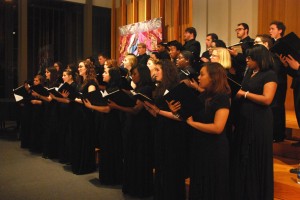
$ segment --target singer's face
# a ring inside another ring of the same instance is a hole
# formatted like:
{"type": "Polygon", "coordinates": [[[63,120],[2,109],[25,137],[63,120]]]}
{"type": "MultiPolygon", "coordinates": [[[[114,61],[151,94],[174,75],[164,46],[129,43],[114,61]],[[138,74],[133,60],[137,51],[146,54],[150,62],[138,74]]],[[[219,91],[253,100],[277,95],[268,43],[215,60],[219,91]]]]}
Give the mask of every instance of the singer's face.
{"type": "Polygon", "coordinates": [[[102,76],[103,76],[103,82],[109,83],[108,82],[110,81],[109,68],[105,68],[104,72],[102,76]]]}
{"type": "Polygon", "coordinates": [[[46,67],[45,73],[46,79],[49,80],[50,80],[51,72],[50,74],[50,70],[49,72],[47,68],[46,67]]]}
{"type": "Polygon", "coordinates": [[[86,75],[86,68],[84,63],[82,62],[80,62],[78,67],[78,71],[80,76],[86,75]]]}
{"type": "Polygon", "coordinates": [[[131,75],[132,79],[132,81],[136,84],[138,84],[140,81],[140,76],[138,71],[137,68],[135,68],[132,73],[131,75]]]}
{"type": "Polygon", "coordinates": [[[123,61],[123,63],[124,67],[128,70],[130,70],[132,66],[131,65],[129,61],[129,58],[127,57],[125,57],[123,61]]]}
{"type": "Polygon", "coordinates": [[[155,80],[159,82],[163,80],[163,72],[161,66],[162,65],[155,65],[155,69],[154,67],[155,73],[154,71],[155,76],[155,80]]]}
{"type": "Polygon", "coordinates": [[[71,81],[72,80],[72,76],[67,74],[67,72],[63,72],[63,74],[62,78],[65,83],[71,81]]]}
{"type": "Polygon", "coordinates": [[[206,89],[211,85],[211,81],[212,81],[207,70],[207,67],[205,66],[201,68],[200,74],[198,78],[199,84],[200,87],[206,89]]]}
{"type": "Polygon", "coordinates": [[[42,83],[41,82],[40,79],[36,78],[34,78],[34,85],[38,85],[42,83]]]}
{"type": "Polygon", "coordinates": [[[282,30],[279,30],[276,24],[271,24],[273,25],[270,25],[269,29],[269,33],[272,38],[277,39],[281,37],[281,34],[282,30]]]}
{"type": "Polygon", "coordinates": [[[213,50],[210,58],[211,60],[211,62],[219,62],[220,59],[218,54],[217,50],[213,50]]]}

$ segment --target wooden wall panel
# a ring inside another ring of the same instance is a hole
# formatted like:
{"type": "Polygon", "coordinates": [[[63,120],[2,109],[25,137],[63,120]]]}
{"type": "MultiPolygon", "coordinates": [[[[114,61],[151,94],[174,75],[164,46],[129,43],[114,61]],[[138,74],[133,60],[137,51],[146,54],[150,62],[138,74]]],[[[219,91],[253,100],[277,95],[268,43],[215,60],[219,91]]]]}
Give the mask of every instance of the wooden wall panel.
{"type": "MultiPolygon", "coordinates": [[[[299,36],[300,36],[300,0],[259,0],[259,4],[258,11],[259,9],[258,18],[258,33],[269,33],[269,25],[271,21],[276,20],[282,21],[286,26],[286,34],[293,31],[299,36]]],[[[286,110],[294,110],[293,95],[291,88],[290,90],[291,79],[292,78],[288,77],[288,88],[286,100],[286,110]]]]}

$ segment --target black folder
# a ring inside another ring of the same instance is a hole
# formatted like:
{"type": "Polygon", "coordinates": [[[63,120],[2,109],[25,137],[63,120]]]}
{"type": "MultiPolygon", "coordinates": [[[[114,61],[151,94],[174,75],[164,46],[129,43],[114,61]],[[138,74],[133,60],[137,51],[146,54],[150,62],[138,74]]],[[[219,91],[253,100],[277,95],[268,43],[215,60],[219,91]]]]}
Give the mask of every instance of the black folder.
{"type": "Polygon", "coordinates": [[[50,88],[49,87],[48,92],[52,94],[56,97],[63,98],[63,97],[60,92],[59,92],[57,87],[52,87],[54,88],[50,88]]]}
{"type": "Polygon", "coordinates": [[[61,94],[64,90],[65,91],[69,92],[69,94],[68,98],[72,100],[73,100],[77,97],[79,96],[78,91],[74,87],[67,83],[64,83],[63,85],[58,88],[58,90],[61,94]]]}
{"type": "Polygon", "coordinates": [[[150,103],[154,104],[154,103],[153,99],[142,93],[137,92],[137,93],[133,91],[130,92],[133,94],[134,98],[138,99],[144,102],[147,101],[150,103]]]}
{"type": "Polygon", "coordinates": [[[29,95],[27,90],[25,88],[23,84],[22,86],[20,86],[17,88],[13,89],[14,96],[16,101],[17,102],[22,101],[20,100],[24,99],[24,97],[29,95]]]}
{"type": "Polygon", "coordinates": [[[276,41],[274,45],[270,50],[271,51],[279,55],[281,54],[285,56],[289,55],[290,54],[293,58],[299,62],[300,62],[300,40],[298,36],[293,32],[291,32],[277,41],[276,41]]]}
{"type": "Polygon", "coordinates": [[[49,96],[49,93],[47,89],[40,84],[38,85],[33,85],[30,89],[34,91],[40,95],[43,96],[49,96]]]}
{"type": "Polygon", "coordinates": [[[197,72],[193,73],[192,73],[188,70],[180,70],[183,74],[187,76],[190,80],[195,80],[197,83],[198,81],[199,74],[197,72]]]}
{"type": "Polygon", "coordinates": [[[201,105],[200,104],[197,96],[192,89],[187,86],[183,81],[182,83],[181,83],[164,95],[164,97],[167,101],[176,100],[174,101],[179,101],[181,104],[181,108],[178,112],[181,118],[185,120],[199,110],[201,105]]]}
{"type": "Polygon", "coordinates": [[[96,91],[89,92],[86,94],[81,96],[82,100],[84,99],[88,99],[91,103],[92,105],[99,106],[103,106],[107,105],[107,99],[105,99],[103,98],[101,93],[100,90],[94,90],[96,91]]]}
{"type": "Polygon", "coordinates": [[[134,107],[136,104],[136,100],[128,94],[121,89],[118,89],[114,91],[109,93],[102,93],[102,94],[105,99],[111,100],[117,104],[121,106],[128,107],[134,107]]]}

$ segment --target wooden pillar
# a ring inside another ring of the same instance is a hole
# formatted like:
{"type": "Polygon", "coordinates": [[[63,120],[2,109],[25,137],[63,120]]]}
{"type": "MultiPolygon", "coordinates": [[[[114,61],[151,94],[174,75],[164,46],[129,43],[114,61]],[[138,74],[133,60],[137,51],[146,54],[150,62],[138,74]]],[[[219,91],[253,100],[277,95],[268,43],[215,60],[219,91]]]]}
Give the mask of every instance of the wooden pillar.
{"type": "Polygon", "coordinates": [[[28,0],[18,0],[18,25],[19,29],[18,46],[19,46],[18,51],[18,83],[19,85],[28,79],[28,39],[27,41],[28,35],[28,22],[27,24],[28,18],[28,0]]]}
{"type": "Polygon", "coordinates": [[[83,35],[84,40],[83,43],[83,53],[84,59],[88,57],[88,56],[92,56],[92,0],[86,0],[86,3],[84,7],[84,21],[83,26],[84,24],[83,35]]]}
{"type": "Polygon", "coordinates": [[[121,26],[123,26],[127,24],[127,13],[126,0],[121,0],[121,26]]]}
{"type": "Polygon", "coordinates": [[[135,23],[138,22],[138,0],[132,0],[133,10],[133,16],[132,14],[133,18],[133,22],[135,23]]]}
{"type": "Polygon", "coordinates": [[[146,20],[150,20],[151,18],[151,0],[145,0],[145,5],[146,9],[145,7],[146,11],[146,20]]]}
{"type": "Polygon", "coordinates": [[[172,25],[174,30],[173,39],[176,40],[180,41],[179,36],[179,14],[180,16],[179,10],[180,12],[179,7],[180,3],[179,0],[173,0],[173,21],[172,25]]]}
{"type": "Polygon", "coordinates": [[[116,0],[112,0],[111,17],[111,58],[116,58],[116,52],[115,48],[116,44],[116,0]]]}
{"type": "Polygon", "coordinates": [[[158,7],[159,5],[159,17],[163,18],[162,19],[162,41],[166,41],[167,39],[167,31],[165,25],[165,0],[159,0],[158,7]]]}

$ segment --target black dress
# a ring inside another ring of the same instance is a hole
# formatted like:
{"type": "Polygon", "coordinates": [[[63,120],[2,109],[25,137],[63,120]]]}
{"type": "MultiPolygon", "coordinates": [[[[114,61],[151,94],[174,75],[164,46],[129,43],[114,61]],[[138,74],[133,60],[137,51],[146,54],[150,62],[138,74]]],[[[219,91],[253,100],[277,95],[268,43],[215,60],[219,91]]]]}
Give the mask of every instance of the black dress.
{"type": "MultiPolygon", "coordinates": [[[[229,199],[229,146],[225,131],[225,128],[221,134],[211,134],[194,129],[193,130],[191,144],[191,152],[190,185],[189,199],[194,200],[202,199],[211,200],[216,200],[229,199]]],[[[199,103],[201,104],[201,108],[199,112],[192,117],[195,121],[207,124],[213,123],[217,110],[230,107],[229,96],[226,94],[218,94],[214,95],[205,108],[205,102],[208,98],[207,94],[203,93],[199,95],[199,103]]]]}
{"type": "MultiPolygon", "coordinates": [[[[70,163],[71,149],[72,121],[72,115],[74,104],[75,102],[70,101],[70,103],[59,103],[59,123],[58,121],[60,133],[59,136],[59,147],[58,152],[59,158],[59,162],[64,163],[70,163]]],[[[77,90],[77,84],[73,81],[70,85],[76,90],[77,90]]]]}
{"type": "MultiPolygon", "coordinates": [[[[90,173],[96,170],[95,155],[95,141],[96,139],[94,129],[94,112],[83,105],[84,104],[76,103],[73,106],[72,132],[71,141],[72,146],[71,159],[72,170],[74,174],[85,174],[90,173]]],[[[92,85],[98,87],[95,81],[91,80],[82,88],[80,90],[85,96],[88,92],[88,87],[92,85]]]]}
{"type": "MultiPolygon", "coordinates": [[[[273,141],[273,121],[272,112],[269,106],[261,105],[247,99],[241,99],[240,115],[240,119],[236,129],[234,145],[235,149],[232,156],[231,173],[232,183],[230,184],[232,187],[232,199],[238,200],[242,199],[261,200],[259,199],[269,200],[273,199],[273,153],[272,149],[273,141]]],[[[269,82],[277,82],[276,74],[271,70],[260,72],[255,75],[251,78],[252,70],[249,70],[245,77],[242,84],[243,90],[252,93],[262,95],[264,85],[269,82]]]]}
{"type": "MultiPolygon", "coordinates": [[[[153,118],[146,109],[142,109],[137,115],[128,114],[126,120],[126,124],[123,130],[123,134],[125,137],[126,143],[124,143],[124,168],[123,193],[133,196],[142,198],[153,195],[153,131],[152,133],[153,118]]],[[[152,91],[152,86],[145,86],[136,91],[151,97],[152,91]]]]}
{"type": "MultiPolygon", "coordinates": [[[[154,186],[154,200],[164,200],[168,199],[177,200],[183,200],[186,198],[185,189],[185,180],[187,173],[186,167],[188,166],[187,151],[187,136],[185,127],[185,123],[173,120],[159,115],[156,117],[153,129],[154,133],[154,163],[155,167],[154,186]]],[[[156,105],[162,110],[169,111],[167,104],[163,98],[157,98],[155,101],[156,105]]]]}
{"type": "Polygon", "coordinates": [[[112,109],[109,113],[103,113],[101,121],[100,137],[99,172],[99,179],[101,184],[106,185],[118,185],[122,183],[123,175],[123,155],[122,134],[122,130],[120,114],[119,110],[112,109]]]}

